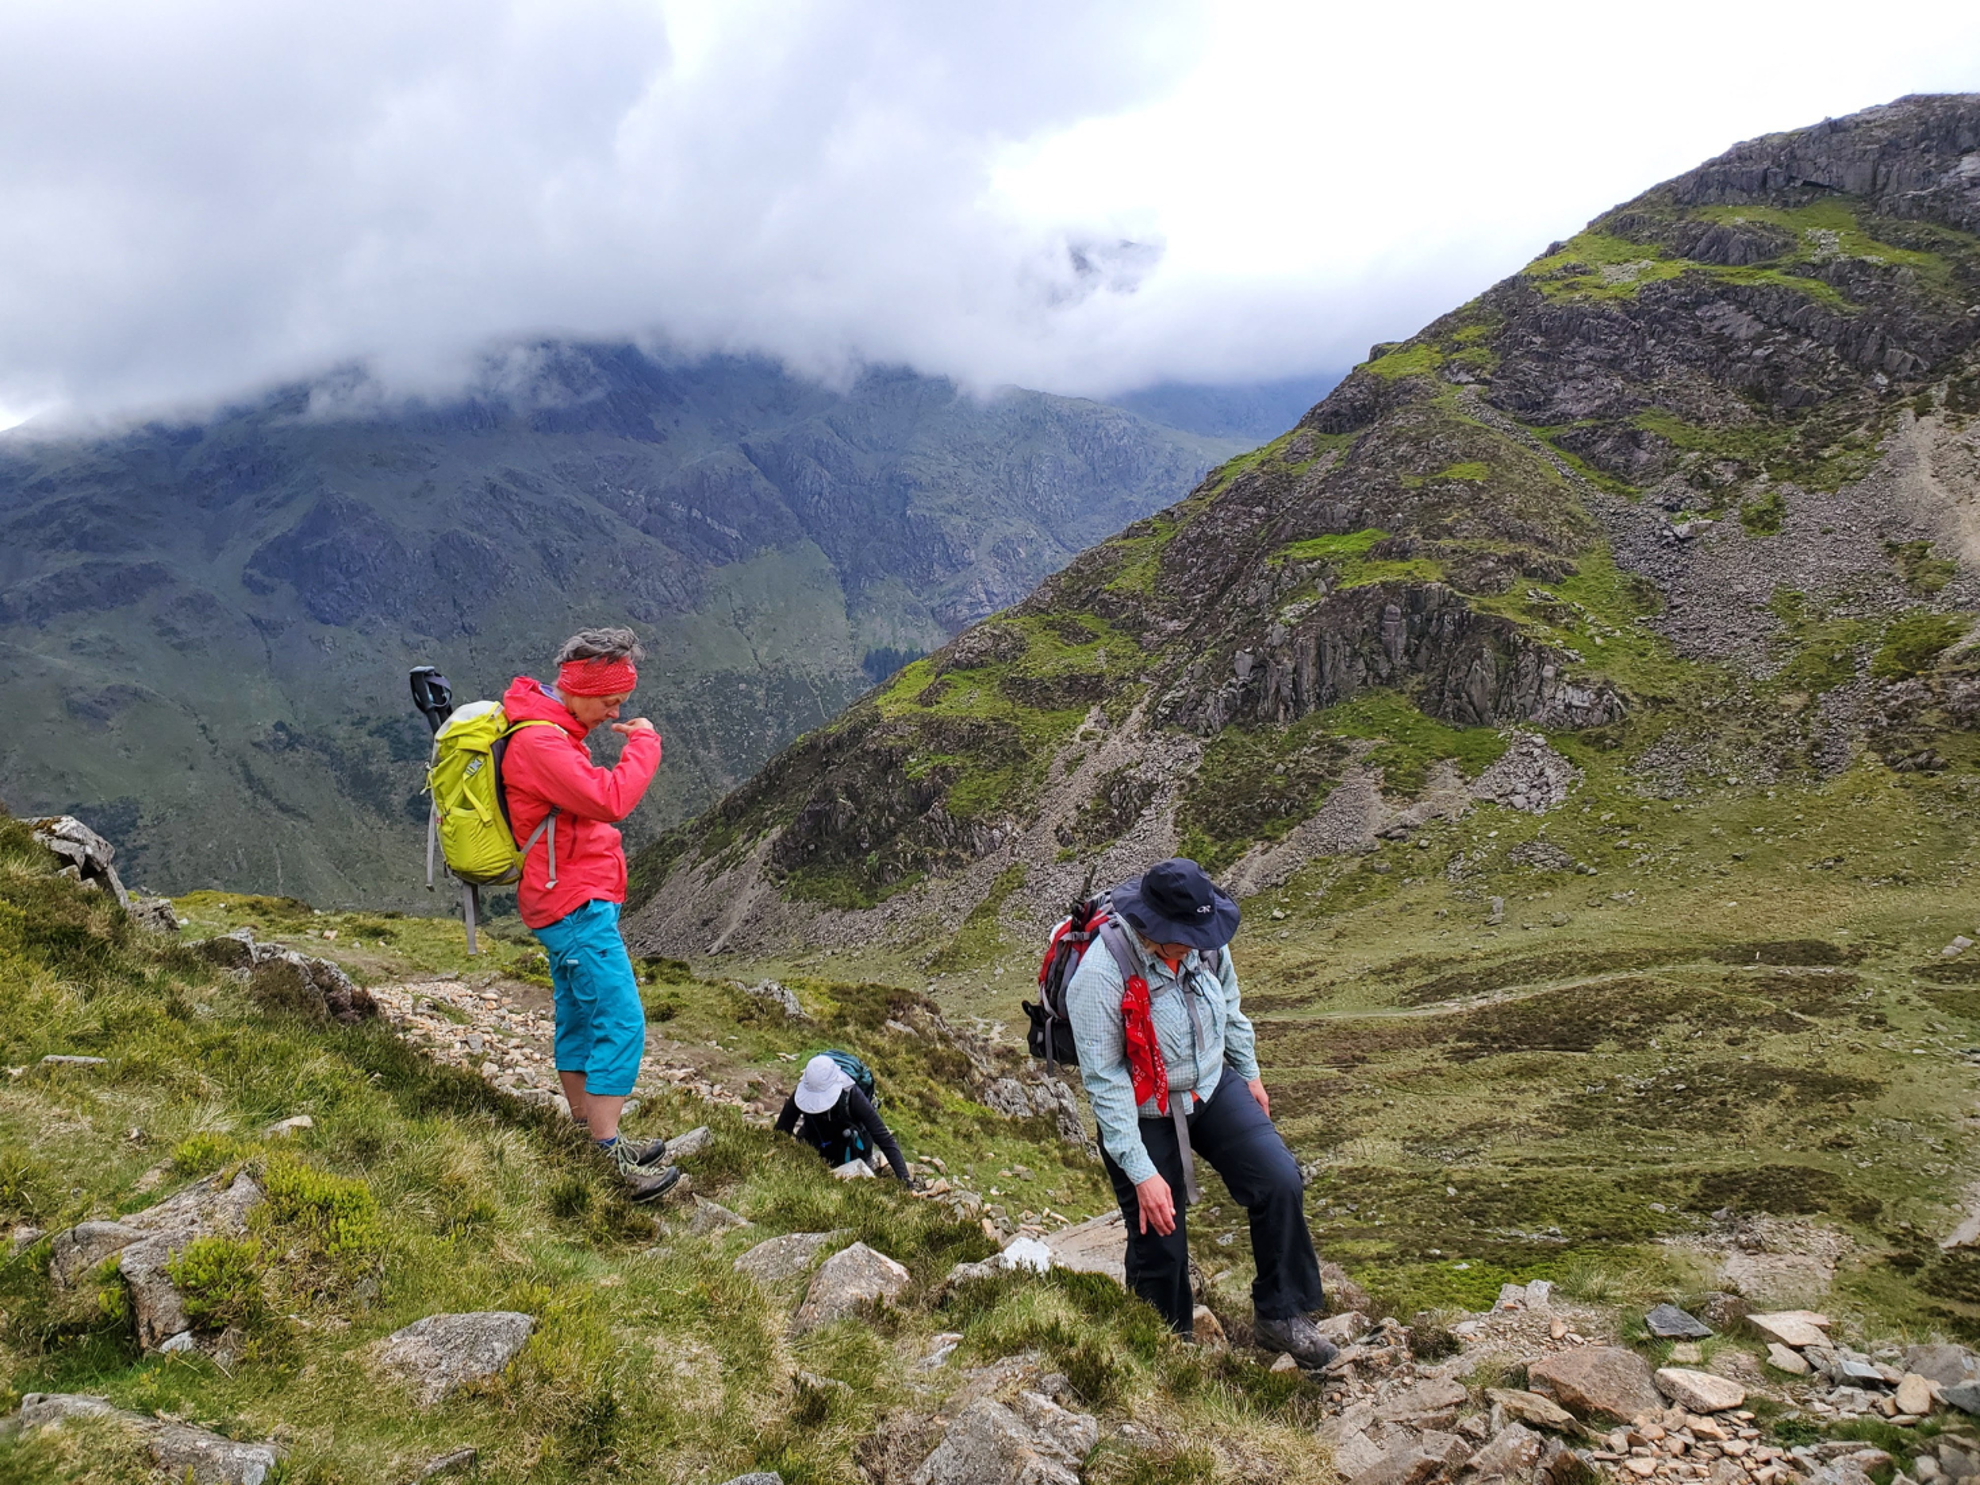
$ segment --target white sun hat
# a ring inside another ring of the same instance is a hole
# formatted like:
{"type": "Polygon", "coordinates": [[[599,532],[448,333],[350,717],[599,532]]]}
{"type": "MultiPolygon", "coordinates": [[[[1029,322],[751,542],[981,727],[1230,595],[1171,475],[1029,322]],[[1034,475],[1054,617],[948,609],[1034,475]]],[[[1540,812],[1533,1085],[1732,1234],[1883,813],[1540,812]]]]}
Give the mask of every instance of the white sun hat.
{"type": "Polygon", "coordinates": [[[853,1080],[830,1055],[820,1054],[807,1063],[794,1095],[795,1102],[801,1111],[808,1114],[822,1114],[834,1106],[844,1090],[853,1086],[853,1080]]]}

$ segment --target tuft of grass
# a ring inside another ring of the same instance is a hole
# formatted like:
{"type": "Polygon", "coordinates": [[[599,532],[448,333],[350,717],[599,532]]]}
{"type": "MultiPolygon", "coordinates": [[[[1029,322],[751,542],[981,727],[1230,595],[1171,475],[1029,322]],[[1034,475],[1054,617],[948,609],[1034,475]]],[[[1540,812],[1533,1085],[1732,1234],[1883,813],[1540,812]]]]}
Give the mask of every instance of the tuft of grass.
{"type": "Polygon", "coordinates": [[[1968,625],[1956,617],[1912,609],[1894,620],[1885,632],[1884,640],[1871,661],[1872,674],[1885,679],[1906,679],[1928,671],[1940,654],[1959,641],[1966,633],[1968,625]]]}

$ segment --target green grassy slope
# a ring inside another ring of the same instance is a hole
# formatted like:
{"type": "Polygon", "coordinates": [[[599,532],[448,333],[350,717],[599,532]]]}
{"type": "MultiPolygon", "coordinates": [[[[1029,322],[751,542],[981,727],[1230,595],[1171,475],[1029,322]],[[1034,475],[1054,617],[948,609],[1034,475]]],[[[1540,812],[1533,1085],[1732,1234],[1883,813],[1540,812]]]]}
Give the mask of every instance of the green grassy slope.
{"type": "MultiPolygon", "coordinates": [[[[46,1279],[47,1239],[0,1262],[0,1406],[29,1391],[84,1391],[249,1438],[285,1440],[287,1485],[405,1478],[425,1459],[473,1444],[483,1480],[699,1480],[770,1467],[791,1483],[851,1481],[868,1451],[914,1437],[915,1416],[973,1365],[1035,1349],[1072,1378],[1088,1405],[1114,1417],[1151,1409],[1184,1426],[1175,1448],[1097,1468],[1093,1478],[1207,1478],[1207,1446],[1226,1434],[1285,1457],[1288,1479],[1319,1478],[1313,1443],[1293,1426],[1313,1400],[1306,1384],[1180,1348],[1111,1282],[1076,1276],[979,1284],[939,1304],[932,1291],[951,1265],[995,1250],[980,1228],[882,1182],[838,1183],[791,1140],[667,1088],[647,1093],[638,1131],[711,1124],[717,1145],[693,1167],[697,1190],[752,1219],[753,1229],[714,1238],[689,1237],[679,1211],[627,1207],[601,1163],[552,1119],[411,1051],[382,1023],[331,1029],[259,1010],[236,985],[175,945],[137,933],[107,900],[60,882],[17,824],[0,819],[0,1044],[19,1072],[0,1085],[0,1202],[9,1221],[47,1228],[143,1208],[202,1172],[246,1167],[276,1194],[243,1245],[205,1254],[187,1289],[212,1324],[238,1324],[248,1344],[228,1368],[194,1356],[139,1356],[115,1273],[62,1293],[46,1279]],[[763,1295],[731,1267],[737,1252],[775,1233],[845,1228],[909,1266],[915,1287],[895,1312],[787,1340],[782,1323],[795,1294],[763,1295]],[[539,1325],[508,1374],[424,1414],[363,1364],[369,1343],[431,1312],[519,1308],[539,1325]],[[915,1369],[933,1335],[962,1332],[959,1357],[939,1374],[915,1369]],[[271,1121],[307,1111],[315,1129],[281,1141],[257,1134],[271,1121]],[[98,1070],[42,1069],[48,1052],[107,1056],[98,1070]]],[[[894,1034],[884,1024],[918,997],[881,986],[799,981],[815,1025],[773,1027],[735,990],[657,967],[649,1004],[675,1038],[724,1037],[735,1060],[775,1070],[821,1041],[855,1048],[881,1068],[889,1115],[911,1156],[1082,1214],[1102,1203],[1100,1172],[1042,1120],[1008,1121],[958,1096],[954,1048],[894,1034]]],[[[433,920],[314,913],[292,901],[207,896],[183,904],[203,925],[254,924],[264,936],[322,950],[332,923],[360,976],[435,971],[459,962],[458,930],[433,920]]],[[[77,1427],[0,1441],[0,1478],[40,1481],[146,1481],[149,1467],[112,1428],[77,1427]]],[[[497,939],[493,962],[527,970],[525,945],[497,939]]]]}

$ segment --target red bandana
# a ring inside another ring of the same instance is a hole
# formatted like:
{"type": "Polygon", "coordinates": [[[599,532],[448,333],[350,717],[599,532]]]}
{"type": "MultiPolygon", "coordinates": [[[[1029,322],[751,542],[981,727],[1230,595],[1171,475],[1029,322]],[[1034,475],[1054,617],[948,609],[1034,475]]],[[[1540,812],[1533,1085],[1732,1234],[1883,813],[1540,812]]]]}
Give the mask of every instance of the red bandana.
{"type": "Polygon", "coordinates": [[[611,660],[595,657],[565,663],[558,670],[557,689],[561,695],[595,697],[628,694],[636,690],[637,678],[636,667],[628,660],[611,660]]]}

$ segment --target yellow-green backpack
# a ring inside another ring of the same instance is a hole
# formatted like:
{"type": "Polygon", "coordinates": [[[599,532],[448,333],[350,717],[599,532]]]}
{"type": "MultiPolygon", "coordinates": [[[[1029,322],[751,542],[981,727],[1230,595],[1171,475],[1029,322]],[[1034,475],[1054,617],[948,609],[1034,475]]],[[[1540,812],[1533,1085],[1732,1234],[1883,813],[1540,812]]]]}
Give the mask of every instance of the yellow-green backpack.
{"type": "Polygon", "coordinates": [[[476,952],[475,930],[479,887],[512,884],[520,879],[525,858],[541,838],[548,837],[548,885],[556,884],[555,823],[558,812],[554,807],[522,847],[516,845],[501,775],[502,759],[512,735],[523,727],[556,725],[546,720],[531,719],[511,724],[499,702],[479,701],[456,708],[435,733],[427,786],[431,798],[427,858],[428,887],[433,887],[436,843],[447,870],[465,887],[465,915],[469,952],[476,952]]]}

